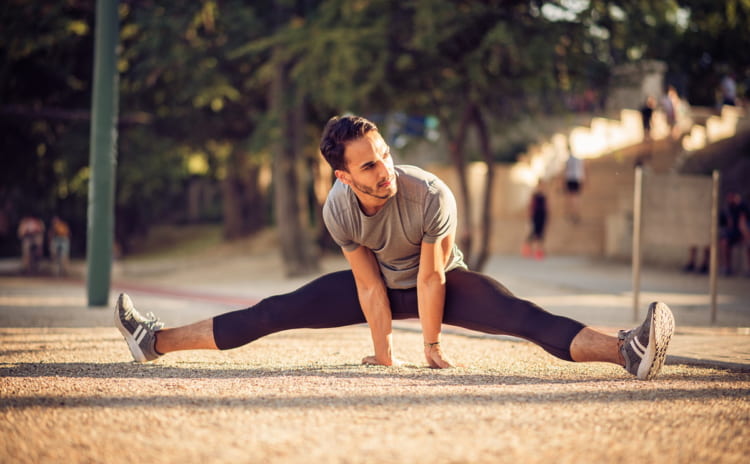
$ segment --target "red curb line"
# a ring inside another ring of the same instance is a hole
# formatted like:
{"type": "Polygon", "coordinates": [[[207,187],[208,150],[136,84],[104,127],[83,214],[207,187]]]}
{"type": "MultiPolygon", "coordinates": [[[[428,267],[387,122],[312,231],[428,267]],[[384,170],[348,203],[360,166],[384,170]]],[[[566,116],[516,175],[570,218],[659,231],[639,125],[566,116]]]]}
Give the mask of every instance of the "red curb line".
{"type": "MultiPolygon", "coordinates": [[[[263,298],[253,297],[246,297],[222,295],[172,288],[159,287],[150,285],[130,282],[112,282],[112,288],[116,290],[115,293],[126,292],[135,292],[146,293],[159,296],[163,296],[191,300],[197,300],[230,305],[245,308],[256,304],[263,298]]],[[[62,277],[58,278],[50,277],[38,277],[35,279],[51,282],[58,284],[66,284],[85,287],[86,283],[85,280],[72,277],[62,277]]]]}
{"type": "Polygon", "coordinates": [[[232,306],[240,306],[244,308],[257,304],[261,299],[254,297],[224,296],[208,293],[191,291],[187,290],[166,288],[134,283],[129,283],[115,282],[113,287],[121,290],[153,294],[153,295],[173,297],[184,299],[206,301],[216,303],[226,304],[232,306]]]}

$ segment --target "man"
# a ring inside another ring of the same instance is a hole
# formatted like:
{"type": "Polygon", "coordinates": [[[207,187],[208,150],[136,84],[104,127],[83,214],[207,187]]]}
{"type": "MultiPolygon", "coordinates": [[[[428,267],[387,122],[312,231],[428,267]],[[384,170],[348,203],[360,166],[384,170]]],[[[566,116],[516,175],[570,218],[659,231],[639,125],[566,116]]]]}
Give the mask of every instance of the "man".
{"type": "Polygon", "coordinates": [[[41,219],[31,215],[28,215],[23,217],[19,224],[17,235],[21,242],[22,252],[22,272],[27,273],[34,273],[38,271],[39,262],[42,258],[42,254],[44,241],[44,234],[45,226],[41,219]]]}
{"type": "Polygon", "coordinates": [[[642,120],[643,134],[643,138],[646,142],[651,140],[651,129],[653,113],[656,106],[656,100],[653,96],[649,95],[640,109],[642,120]]]}
{"type": "Polygon", "coordinates": [[[746,245],[750,244],[750,211],[745,203],[743,202],[740,194],[736,192],[729,192],[726,196],[726,203],[720,214],[719,244],[721,264],[721,273],[728,276],[733,274],[733,251],[735,246],[739,246],[746,249],[750,263],[750,247],[741,246],[744,241],[746,245]]]}
{"type": "Polygon", "coordinates": [[[567,200],[567,211],[569,219],[574,223],[580,222],[580,197],[585,174],[583,161],[574,154],[570,146],[568,146],[568,157],[566,161],[564,173],[565,189],[567,200]]]}
{"type": "Polygon", "coordinates": [[[522,246],[522,254],[527,257],[532,257],[537,260],[544,260],[544,234],[548,215],[547,198],[544,189],[544,181],[540,178],[529,202],[528,211],[528,217],[530,221],[530,232],[527,237],[522,246]]]}
{"type": "Polygon", "coordinates": [[[231,312],[186,326],[168,329],[154,316],[143,317],[136,311],[127,295],[120,295],[115,310],[115,323],[125,338],[137,362],[149,361],[172,351],[194,349],[229,349],[241,346],[271,333],[298,328],[328,328],[368,322],[375,353],[362,359],[364,364],[397,365],[392,348],[392,320],[419,316],[422,325],[425,357],[430,367],[449,367],[453,364],[443,355],[440,345],[441,325],[445,323],[494,334],[508,334],[528,339],[559,358],[576,362],[599,361],[619,364],[641,379],[651,379],[661,368],[674,327],[674,320],[668,307],[662,303],[651,303],[645,323],[630,331],[621,331],[618,337],[608,336],[571,319],[551,314],[530,302],[516,298],[500,283],[484,275],[467,270],[460,252],[454,242],[457,219],[455,199],[446,185],[433,175],[413,166],[394,166],[389,149],[375,125],[361,117],[332,118],[325,128],[320,147],[337,178],[324,206],[324,218],[331,235],[341,247],[352,269],[325,275],[289,294],[272,296],[249,308],[231,312]]]}
{"type": "Polygon", "coordinates": [[[58,216],[54,216],[52,220],[49,232],[50,248],[50,255],[55,262],[54,271],[55,275],[64,275],[68,274],[70,250],[70,238],[71,234],[69,225],[58,216]]]}
{"type": "Polygon", "coordinates": [[[720,88],[722,96],[722,104],[724,105],[735,106],[737,98],[737,87],[734,73],[730,73],[724,75],[720,83],[720,88]]]}

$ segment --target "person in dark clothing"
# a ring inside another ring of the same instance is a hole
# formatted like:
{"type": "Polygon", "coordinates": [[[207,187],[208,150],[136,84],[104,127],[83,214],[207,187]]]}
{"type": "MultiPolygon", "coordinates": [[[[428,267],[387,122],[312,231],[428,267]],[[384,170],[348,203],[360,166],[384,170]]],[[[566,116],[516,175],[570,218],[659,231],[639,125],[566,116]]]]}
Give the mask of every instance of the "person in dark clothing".
{"type": "Polygon", "coordinates": [[[650,134],[651,130],[652,118],[654,110],[656,106],[656,99],[652,96],[648,96],[644,102],[643,106],[641,106],[640,111],[642,119],[642,123],[644,138],[644,140],[650,140],[651,136],[650,134]]]}
{"type": "MultiPolygon", "coordinates": [[[[734,271],[733,266],[733,251],[735,246],[746,244],[750,244],[750,211],[747,206],[743,201],[739,193],[735,192],[729,192],[726,197],[726,203],[720,214],[719,244],[721,261],[721,273],[725,275],[732,275],[734,271]]],[[[748,256],[748,261],[750,264],[750,247],[745,246],[748,256]]]]}
{"type": "Polygon", "coordinates": [[[544,246],[544,235],[548,216],[547,199],[544,189],[543,181],[540,179],[530,199],[528,213],[530,221],[531,230],[524,243],[522,251],[524,256],[533,258],[541,261],[545,257],[544,246]]]}

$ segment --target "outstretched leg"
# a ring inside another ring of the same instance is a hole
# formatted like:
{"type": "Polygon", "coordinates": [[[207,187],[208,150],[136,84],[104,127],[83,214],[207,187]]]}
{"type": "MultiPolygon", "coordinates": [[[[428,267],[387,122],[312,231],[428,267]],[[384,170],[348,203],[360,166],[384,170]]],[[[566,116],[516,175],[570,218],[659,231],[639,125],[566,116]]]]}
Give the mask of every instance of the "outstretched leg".
{"type": "Polygon", "coordinates": [[[214,339],[213,324],[213,319],[208,319],[182,327],[162,329],[155,333],[155,350],[160,355],[175,351],[197,349],[218,349],[214,339]]]}
{"type": "Polygon", "coordinates": [[[351,271],[341,271],[322,276],[290,293],[267,298],[252,307],[219,315],[213,319],[213,332],[216,345],[220,350],[229,349],[241,346],[269,334],[287,330],[305,328],[332,328],[362,323],[366,321],[359,302],[353,275],[351,271]]]}
{"type": "Polygon", "coordinates": [[[588,327],[584,327],[573,339],[570,344],[570,355],[572,360],[576,362],[608,362],[624,366],[625,362],[620,350],[619,341],[617,337],[608,335],[588,327]]]}
{"type": "Polygon", "coordinates": [[[667,305],[663,303],[651,303],[644,324],[629,331],[621,331],[617,337],[605,334],[569,318],[552,314],[531,302],[517,298],[500,283],[485,275],[463,270],[454,270],[447,274],[446,304],[444,322],[450,324],[488,333],[513,335],[530,340],[557,357],[565,360],[579,362],[608,362],[623,366],[631,373],[641,379],[649,379],[658,373],[666,355],[666,349],[674,330],[674,319],[667,305]]]}
{"type": "Polygon", "coordinates": [[[458,269],[447,273],[446,305],[444,319],[445,323],[487,333],[511,335],[530,340],[558,358],[573,361],[570,349],[573,339],[586,327],[579,322],[569,318],[549,313],[534,303],[516,297],[505,287],[495,280],[483,274],[458,269]]]}
{"type": "Polygon", "coordinates": [[[358,300],[355,283],[351,271],[343,271],[325,275],[290,293],[267,298],[252,307],[223,314],[214,318],[175,328],[163,328],[163,323],[150,313],[144,317],[136,311],[129,297],[123,294],[118,300],[115,310],[115,324],[120,330],[127,342],[136,361],[143,362],[153,360],[166,353],[182,350],[205,349],[230,349],[244,345],[266,335],[285,330],[304,328],[327,328],[338,327],[366,322],[358,300]]]}

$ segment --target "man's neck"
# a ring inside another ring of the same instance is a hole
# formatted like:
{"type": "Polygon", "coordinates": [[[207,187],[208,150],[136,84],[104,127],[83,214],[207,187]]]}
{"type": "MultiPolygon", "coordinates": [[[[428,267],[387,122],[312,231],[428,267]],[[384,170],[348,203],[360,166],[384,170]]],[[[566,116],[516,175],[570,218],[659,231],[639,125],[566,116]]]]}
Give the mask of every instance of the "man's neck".
{"type": "Polygon", "coordinates": [[[361,211],[367,216],[373,216],[383,208],[386,204],[390,198],[382,199],[371,196],[367,194],[363,194],[355,189],[353,189],[359,205],[361,211]]]}

